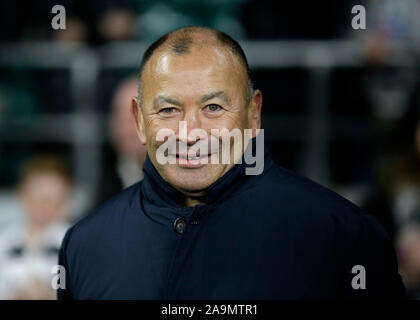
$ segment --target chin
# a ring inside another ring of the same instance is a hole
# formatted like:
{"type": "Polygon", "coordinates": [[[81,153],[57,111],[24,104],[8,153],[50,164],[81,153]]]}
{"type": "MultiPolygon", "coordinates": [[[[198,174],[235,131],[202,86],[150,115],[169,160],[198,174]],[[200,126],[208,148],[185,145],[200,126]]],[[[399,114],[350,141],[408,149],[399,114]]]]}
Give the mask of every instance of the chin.
{"type": "Polygon", "coordinates": [[[222,174],[223,170],[222,166],[216,165],[211,165],[207,164],[199,168],[187,168],[181,167],[177,165],[171,168],[165,168],[165,175],[168,182],[176,188],[186,192],[194,193],[206,190],[210,185],[220,178],[222,174]]]}

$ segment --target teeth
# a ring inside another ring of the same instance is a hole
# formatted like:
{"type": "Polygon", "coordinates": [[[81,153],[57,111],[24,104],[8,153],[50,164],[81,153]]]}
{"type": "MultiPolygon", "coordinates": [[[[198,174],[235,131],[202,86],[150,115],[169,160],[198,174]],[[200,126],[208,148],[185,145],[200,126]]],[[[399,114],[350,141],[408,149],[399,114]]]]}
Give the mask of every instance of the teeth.
{"type": "Polygon", "coordinates": [[[184,160],[199,160],[209,156],[212,156],[210,155],[201,155],[203,156],[199,155],[174,155],[172,156],[177,157],[184,160]]]}
{"type": "Polygon", "coordinates": [[[184,155],[178,155],[178,157],[184,159],[188,159],[186,158],[194,160],[202,158],[207,156],[208,155],[199,156],[201,155],[196,156],[198,155],[193,156],[195,155],[188,155],[190,156],[184,155]]]}

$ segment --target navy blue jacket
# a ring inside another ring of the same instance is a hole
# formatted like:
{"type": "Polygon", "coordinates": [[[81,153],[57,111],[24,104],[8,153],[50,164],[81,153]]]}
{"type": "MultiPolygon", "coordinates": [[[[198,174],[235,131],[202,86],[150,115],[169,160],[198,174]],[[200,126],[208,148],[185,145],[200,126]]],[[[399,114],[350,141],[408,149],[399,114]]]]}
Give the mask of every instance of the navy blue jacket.
{"type": "Polygon", "coordinates": [[[148,158],[144,166],[145,179],[121,192],[69,229],[63,241],[59,261],[66,269],[66,289],[58,289],[58,299],[327,299],[383,297],[398,298],[405,297],[405,290],[398,272],[394,248],[383,227],[370,215],[338,195],[305,178],[274,164],[266,153],[263,174],[254,176],[244,175],[245,164],[237,164],[220,179],[210,186],[206,196],[206,205],[184,208],[182,195],[162,179],[148,158]],[[355,265],[364,266],[366,289],[353,289],[354,277],[363,275],[359,272],[351,273],[355,265]]]}

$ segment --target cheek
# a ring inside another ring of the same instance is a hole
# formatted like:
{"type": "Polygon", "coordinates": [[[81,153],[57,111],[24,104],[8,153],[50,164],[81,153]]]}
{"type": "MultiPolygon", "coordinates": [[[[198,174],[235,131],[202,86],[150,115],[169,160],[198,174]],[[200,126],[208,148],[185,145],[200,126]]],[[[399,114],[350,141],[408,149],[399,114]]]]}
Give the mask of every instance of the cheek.
{"type": "Polygon", "coordinates": [[[215,119],[211,119],[207,120],[205,125],[207,130],[208,129],[221,129],[225,128],[229,130],[231,130],[237,128],[243,130],[241,129],[247,128],[247,117],[243,113],[235,112],[226,112],[225,114],[220,117],[215,119]]]}
{"type": "Polygon", "coordinates": [[[148,144],[153,145],[159,145],[163,143],[163,141],[157,141],[157,139],[158,133],[162,130],[166,130],[161,132],[165,133],[165,131],[169,129],[171,133],[175,134],[177,132],[178,128],[178,120],[164,120],[151,117],[145,123],[146,133],[148,144]]]}

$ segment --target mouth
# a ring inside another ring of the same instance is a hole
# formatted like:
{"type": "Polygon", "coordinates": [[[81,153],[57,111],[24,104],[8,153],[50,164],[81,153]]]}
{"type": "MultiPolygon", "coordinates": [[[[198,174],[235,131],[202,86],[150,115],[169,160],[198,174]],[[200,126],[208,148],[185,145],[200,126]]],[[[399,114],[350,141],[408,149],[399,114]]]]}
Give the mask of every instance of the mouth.
{"type": "Polygon", "coordinates": [[[179,167],[186,168],[200,168],[210,163],[212,154],[194,155],[196,156],[185,154],[177,154],[175,155],[174,155],[176,159],[176,163],[177,163],[179,167]]]}

